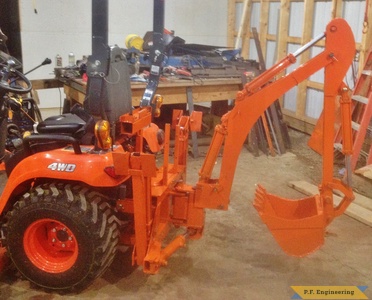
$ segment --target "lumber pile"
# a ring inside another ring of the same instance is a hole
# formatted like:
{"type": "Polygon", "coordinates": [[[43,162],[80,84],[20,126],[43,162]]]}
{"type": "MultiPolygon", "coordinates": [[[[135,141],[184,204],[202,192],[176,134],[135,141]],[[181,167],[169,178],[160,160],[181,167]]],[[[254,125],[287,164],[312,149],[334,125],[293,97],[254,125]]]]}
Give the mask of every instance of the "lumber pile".
{"type": "MultiPolygon", "coordinates": [[[[345,211],[345,214],[363,223],[372,227],[372,199],[369,198],[354,192],[355,198],[354,200],[345,211]]],[[[305,181],[292,181],[288,183],[290,187],[306,195],[311,196],[319,193],[318,187],[305,181]]],[[[334,201],[335,205],[339,204],[342,198],[338,195],[334,195],[334,201]]]]}

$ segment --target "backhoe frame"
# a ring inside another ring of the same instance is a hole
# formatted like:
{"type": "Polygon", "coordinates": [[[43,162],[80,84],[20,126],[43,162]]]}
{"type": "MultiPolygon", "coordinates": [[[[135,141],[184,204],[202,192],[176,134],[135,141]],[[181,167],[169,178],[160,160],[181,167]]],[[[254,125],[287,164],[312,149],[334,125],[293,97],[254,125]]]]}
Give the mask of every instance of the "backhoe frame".
{"type": "MultiPolygon", "coordinates": [[[[185,236],[192,238],[199,238],[203,232],[204,224],[204,208],[227,210],[231,188],[239,154],[247,135],[256,121],[273,102],[291,88],[321,69],[325,68],[324,101],[324,111],[322,139],[323,168],[322,172],[323,178],[320,187],[320,196],[311,197],[305,206],[307,210],[315,210],[316,214],[309,219],[306,211],[301,214],[279,219],[280,231],[286,232],[283,227],[287,228],[289,223],[289,231],[293,233],[294,241],[290,241],[286,238],[284,243],[279,238],[278,242],[287,253],[299,256],[305,255],[320,247],[323,243],[325,227],[332,221],[335,216],[341,215],[353,199],[352,188],[340,180],[333,178],[333,143],[335,115],[335,104],[340,94],[342,94],[343,127],[345,132],[349,132],[350,120],[346,89],[343,80],[355,54],[355,44],[352,32],[346,22],[341,19],[335,19],[329,23],[324,34],[319,36],[294,53],[289,55],[250,83],[246,84],[243,90],[238,92],[234,108],[222,117],[222,123],[217,126],[204,163],[199,173],[200,177],[195,187],[189,186],[182,181],[174,186],[168,195],[164,199],[172,197],[171,207],[158,205],[155,216],[159,216],[158,222],[153,222],[152,231],[144,265],[145,272],[155,273],[161,265],[166,264],[167,257],[178,248],[185,245],[185,236]],[[324,51],[290,73],[272,81],[274,77],[279,75],[290,65],[296,61],[296,57],[318,42],[322,37],[326,38],[324,51]],[[184,226],[188,229],[185,235],[179,236],[165,248],[161,248],[165,230],[159,233],[160,225],[160,215],[169,210],[170,214],[165,213],[171,223],[184,226]],[[222,163],[219,178],[211,178],[215,162],[223,145],[223,152],[222,163]],[[340,190],[345,196],[340,205],[335,209],[333,203],[333,190],[340,190]],[[180,219],[170,217],[174,211],[184,213],[180,219]],[[309,228],[305,230],[306,234],[302,234],[304,223],[308,223],[309,228]],[[304,247],[297,247],[297,242],[304,243],[304,247]],[[344,47],[339,47],[341,39],[344,47]],[[292,222],[294,217],[299,222],[292,222]],[[312,225],[316,228],[313,234],[312,225]],[[299,240],[300,235],[304,237],[299,240]]],[[[261,207],[269,200],[256,197],[255,205],[265,222],[265,210],[261,207]]],[[[346,154],[350,155],[350,137],[345,139],[344,149],[346,154]]],[[[295,205],[300,207],[303,205],[299,199],[295,205]]],[[[275,237],[276,227],[271,229],[275,237]]],[[[285,211],[288,206],[284,205],[281,209],[285,211]]]]}

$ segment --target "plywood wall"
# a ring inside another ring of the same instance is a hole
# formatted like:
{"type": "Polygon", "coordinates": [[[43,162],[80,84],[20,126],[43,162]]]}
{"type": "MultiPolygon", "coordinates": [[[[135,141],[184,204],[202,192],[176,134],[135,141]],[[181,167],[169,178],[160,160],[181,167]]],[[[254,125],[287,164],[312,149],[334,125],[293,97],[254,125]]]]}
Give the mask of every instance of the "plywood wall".
{"type": "MultiPolygon", "coordinates": [[[[293,52],[319,34],[323,32],[328,22],[333,18],[345,18],[351,27],[355,37],[357,53],[355,60],[345,79],[346,83],[353,89],[353,74],[361,70],[364,64],[364,59],[371,44],[372,35],[372,14],[371,1],[369,1],[368,15],[371,25],[363,24],[366,5],[366,1],[352,0],[354,1],[334,0],[327,1],[299,0],[228,0],[228,45],[233,47],[236,43],[242,18],[243,5],[248,5],[249,9],[243,25],[243,29],[239,44],[242,49],[243,58],[258,59],[255,45],[252,40],[251,27],[257,27],[261,44],[267,66],[271,66],[279,59],[285,57],[288,53],[293,52]]],[[[323,104],[323,72],[318,72],[287,93],[281,100],[282,107],[284,116],[291,126],[306,132],[311,132],[322,110],[323,104]]],[[[288,72],[299,64],[307,61],[313,56],[322,51],[322,45],[321,41],[312,50],[304,53],[296,64],[291,67],[288,72]]],[[[339,45],[342,47],[342,40],[339,45]]]]}

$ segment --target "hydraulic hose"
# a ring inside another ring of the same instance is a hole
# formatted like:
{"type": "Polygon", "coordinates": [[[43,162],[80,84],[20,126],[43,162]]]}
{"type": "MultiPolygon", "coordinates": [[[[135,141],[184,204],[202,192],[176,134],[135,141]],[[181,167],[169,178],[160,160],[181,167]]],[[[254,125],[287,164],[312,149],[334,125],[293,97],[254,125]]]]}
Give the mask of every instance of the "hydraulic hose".
{"type": "Polygon", "coordinates": [[[0,117],[0,162],[2,162],[4,158],[5,154],[5,147],[7,132],[7,121],[5,117],[0,117]]]}

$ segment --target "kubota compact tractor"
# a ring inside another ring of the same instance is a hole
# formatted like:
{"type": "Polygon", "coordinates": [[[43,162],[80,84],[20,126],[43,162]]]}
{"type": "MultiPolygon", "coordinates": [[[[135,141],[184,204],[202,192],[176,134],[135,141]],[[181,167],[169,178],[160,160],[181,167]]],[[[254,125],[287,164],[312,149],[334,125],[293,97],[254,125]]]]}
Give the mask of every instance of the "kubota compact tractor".
{"type": "MultiPolygon", "coordinates": [[[[326,226],[337,216],[342,214],[354,197],[348,180],[333,179],[333,139],[336,101],[341,101],[344,152],[347,157],[351,155],[350,116],[350,99],[343,79],[355,55],[355,42],[349,26],[343,19],[334,19],[328,25],[324,33],[278,63],[248,84],[237,93],[233,109],[223,116],[221,124],[217,126],[197,183],[190,185],[185,182],[189,131],[197,127],[198,117],[178,115],[175,121],[175,142],[172,162],[170,158],[170,124],[166,125],[164,135],[159,135],[156,126],[152,124],[152,101],[147,105],[132,109],[127,65],[124,56],[118,47],[105,48],[107,60],[98,62],[94,52],[90,59],[88,87],[85,109],[79,108],[71,113],[48,119],[38,125],[38,132],[25,138],[23,157],[10,172],[10,176],[0,199],[1,245],[12,262],[23,276],[37,285],[52,290],[70,291],[84,288],[109,267],[120,245],[131,247],[133,264],[140,266],[146,274],[156,274],[174,252],[185,244],[188,239],[199,239],[203,234],[206,208],[228,210],[229,197],[238,157],[247,135],[256,121],[276,99],[318,70],[324,69],[324,105],[322,134],[316,137],[320,141],[323,158],[323,176],[318,195],[300,200],[283,199],[267,193],[260,185],[257,189],[254,205],[284,251],[294,256],[304,256],[323,245],[326,226]],[[283,74],[287,67],[295,62],[298,56],[323,38],[325,42],[323,51],[293,71],[283,74]],[[145,142],[153,132],[158,136],[154,147],[163,147],[164,161],[161,167],[156,166],[154,154],[143,151],[145,142]],[[212,170],[222,147],[223,155],[219,177],[212,179],[212,170]],[[169,241],[168,232],[173,225],[184,228],[184,233],[169,241]],[[345,198],[337,208],[333,205],[333,189],[343,192],[345,198]]],[[[8,90],[8,82],[1,80],[0,89],[8,90]]]]}

